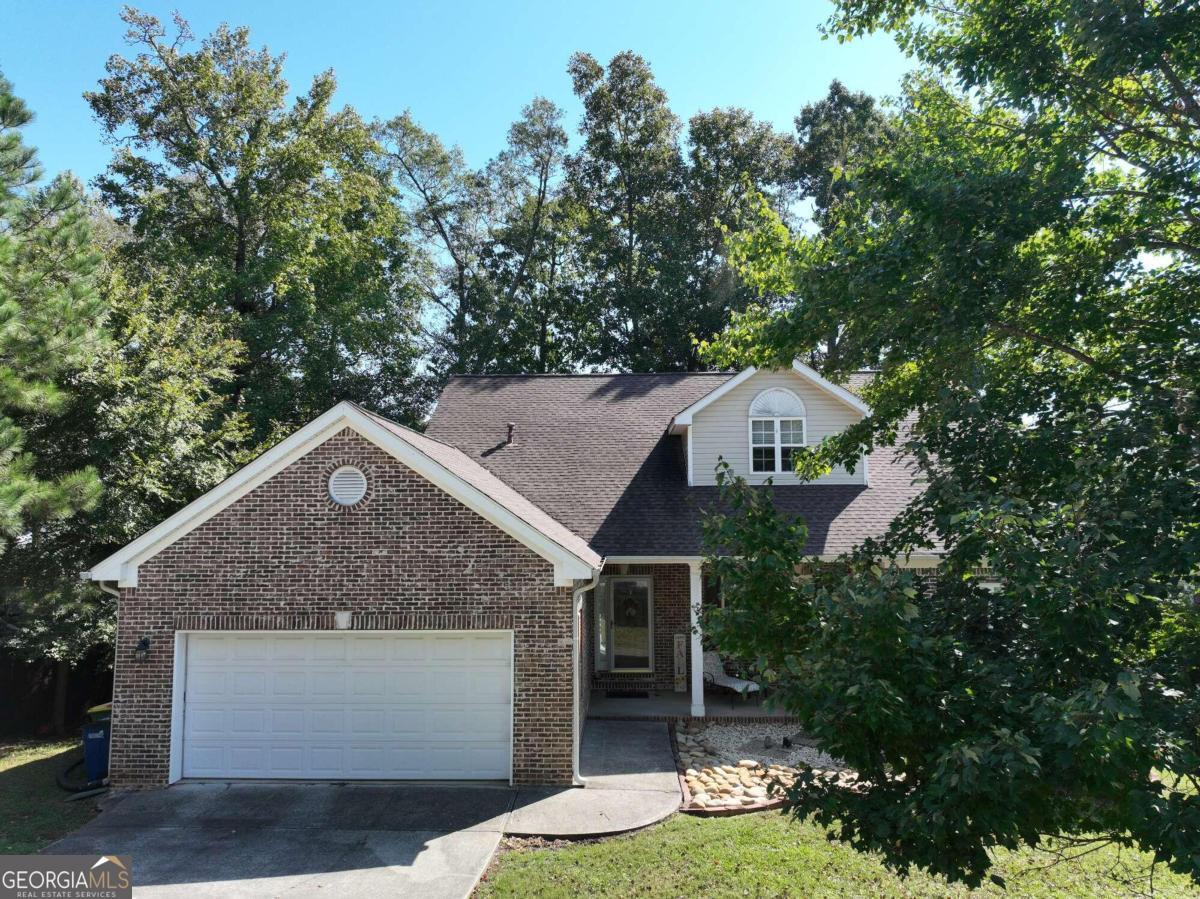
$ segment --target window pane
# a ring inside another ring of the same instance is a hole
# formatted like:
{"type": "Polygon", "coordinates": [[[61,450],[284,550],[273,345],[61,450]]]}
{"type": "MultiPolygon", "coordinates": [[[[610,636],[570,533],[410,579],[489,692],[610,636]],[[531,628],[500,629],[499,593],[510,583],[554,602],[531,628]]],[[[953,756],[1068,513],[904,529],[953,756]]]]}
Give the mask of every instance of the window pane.
{"type": "Polygon", "coordinates": [[[775,469],[775,450],[773,446],[768,447],[754,447],[752,451],[753,471],[758,472],[773,472],[775,469]]]}
{"type": "Polygon", "coordinates": [[[780,435],[782,444],[788,444],[799,445],[804,443],[804,425],[802,419],[782,419],[780,422],[780,435]]]}
{"type": "Polygon", "coordinates": [[[752,420],[751,425],[752,443],[756,445],[774,445],[774,421],[770,420],[752,420]]]}
{"type": "Polygon", "coordinates": [[[794,470],[794,461],[793,452],[795,451],[793,447],[785,446],[781,448],[781,452],[783,471],[790,472],[794,470]]]}

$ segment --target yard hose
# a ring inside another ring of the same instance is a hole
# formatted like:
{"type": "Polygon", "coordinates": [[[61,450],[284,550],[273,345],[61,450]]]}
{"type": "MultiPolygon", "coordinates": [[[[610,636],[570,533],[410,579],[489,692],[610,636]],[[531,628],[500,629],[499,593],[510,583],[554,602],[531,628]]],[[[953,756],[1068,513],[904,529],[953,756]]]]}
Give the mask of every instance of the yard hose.
{"type": "Polygon", "coordinates": [[[85,759],[80,758],[61,771],[56,776],[56,781],[58,786],[65,791],[72,793],[78,793],[96,789],[106,786],[107,777],[99,780],[83,782],[74,781],[69,777],[72,772],[84,765],[85,759]]]}

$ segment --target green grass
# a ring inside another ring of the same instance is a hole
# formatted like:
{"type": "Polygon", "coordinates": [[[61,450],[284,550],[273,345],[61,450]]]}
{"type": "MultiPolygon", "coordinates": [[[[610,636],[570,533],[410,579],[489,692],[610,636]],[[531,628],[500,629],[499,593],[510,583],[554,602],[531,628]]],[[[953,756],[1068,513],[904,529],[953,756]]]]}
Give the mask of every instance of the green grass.
{"type": "MultiPolygon", "coordinates": [[[[819,827],[793,822],[775,811],[734,817],[703,819],[679,815],[651,829],[626,836],[559,847],[504,852],[479,888],[476,897],[673,897],[692,896],[801,897],[807,899],[838,896],[905,897],[985,896],[1004,897],[1125,897],[1148,891],[1149,857],[1109,847],[1067,863],[1052,865],[1053,857],[1041,851],[999,852],[995,872],[1007,879],[1007,892],[991,884],[975,892],[917,872],[905,880],[887,870],[877,857],[861,854],[844,844],[828,841],[819,827]]],[[[1197,896],[1190,882],[1159,867],[1154,876],[1155,896],[1197,896]]]]}
{"type": "Polygon", "coordinates": [[[55,782],[56,774],[81,755],[82,750],[78,739],[48,742],[44,741],[0,745],[0,854],[27,854],[39,851],[49,843],[85,824],[96,812],[95,799],[88,799],[72,802],[63,801],[69,794],[60,789],[55,782]]]}

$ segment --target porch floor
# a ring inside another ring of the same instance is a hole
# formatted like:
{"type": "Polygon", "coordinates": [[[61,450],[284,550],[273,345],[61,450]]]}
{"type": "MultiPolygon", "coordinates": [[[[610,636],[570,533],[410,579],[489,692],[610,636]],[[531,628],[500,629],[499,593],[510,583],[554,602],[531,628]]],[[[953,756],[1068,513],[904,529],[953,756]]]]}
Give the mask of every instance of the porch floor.
{"type": "MultiPolygon", "coordinates": [[[[588,718],[637,718],[658,719],[691,718],[690,694],[661,690],[650,690],[647,698],[609,698],[604,689],[593,689],[591,694],[588,712],[588,718]]],[[[754,698],[744,700],[729,691],[705,689],[705,718],[774,718],[785,719],[789,716],[784,711],[771,708],[769,704],[754,698]]]]}

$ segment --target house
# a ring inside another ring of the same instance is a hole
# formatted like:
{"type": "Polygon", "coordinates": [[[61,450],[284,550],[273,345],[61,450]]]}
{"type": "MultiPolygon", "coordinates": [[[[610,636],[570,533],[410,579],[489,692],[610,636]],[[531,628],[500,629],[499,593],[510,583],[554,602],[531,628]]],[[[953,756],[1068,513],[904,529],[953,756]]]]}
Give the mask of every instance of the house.
{"type": "Polygon", "coordinates": [[[700,517],[716,501],[715,468],[721,457],[753,484],[768,481],[778,507],[806,518],[810,554],[834,557],[884,528],[915,494],[910,471],[888,449],[804,485],[789,471],[790,454],[870,414],[856,391],[868,374],[839,387],[798,362],[790,370],[711,373],[455,377],[447,384],[424,435],[343,402],[296,432],[206,494],[84,574],[119,594],[110,779],[118,786],[161,785],[184,778],[377,779],[477,779],[546,784],[578,783],[578,742],[593,690],[678,694],[684,714],[706,715],[698,608],[720,598],[704,584],[700,517]]]}

